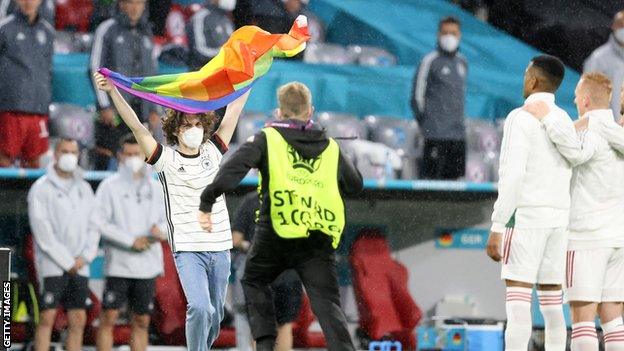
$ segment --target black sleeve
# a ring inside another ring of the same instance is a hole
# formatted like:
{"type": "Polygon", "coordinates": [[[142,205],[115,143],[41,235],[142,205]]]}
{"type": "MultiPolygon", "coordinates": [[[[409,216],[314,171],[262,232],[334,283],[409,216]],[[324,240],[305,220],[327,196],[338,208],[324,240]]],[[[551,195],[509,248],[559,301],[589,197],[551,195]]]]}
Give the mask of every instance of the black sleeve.
{"type": "Polygon", "coordinates": [[[417,78],[420,67],[417,67],[416,71],[415,71],[412,84],[412,88],[410,98],[410,103],[412,110],[414,118],[418,119],[418,116],[419,112],[415,94],[416,92],[417,78]]]}
{"type": "Polygon", "coordinates": [[[145,160],[146,163],[153,166],[160,158],[162,154],[163,150],[163,146],[159,143],[158,143],[155,148],[151,155],[147,156],[145,160]]]}
{"type": "Polygon", "coordinates": [[[252,168],[259,168],[261,164],[267,148],[266,139],[262,131],[255,135],[253,140],[245,143],[221,166],[213,182],[204,189],[201,195],[200,211],[205,212],[211,212],[213,205],[218,197],[225,192],[230,191],[237,187],[240,182],[252,168]]]}
{"type": "Polygon", "coordinates": [[[219,136],[215,133],[214,133],[210,139],[210,140],[217,148],[222,155],[226,153],[228,151],[228,147],[219,136]]]}
{"type": "Polygon", "coordinates": [[[339,174],[339,185],[342,192],[348,195],[353,195],[358,193],[363,190],[363,181],[362,177],[360,173],[353,163],[348,159],[340,152],[339,159],[339,166],[338,170],[339,174]]]}
{"type": "Polygon", "coordinates": [[[258,207],[258,193],[255,191],[246,195],[234,214],[231,227],[232,231],[237,231],[243,233],[245,240],[251,240],[255,224],[255,213],[258,207]]]}

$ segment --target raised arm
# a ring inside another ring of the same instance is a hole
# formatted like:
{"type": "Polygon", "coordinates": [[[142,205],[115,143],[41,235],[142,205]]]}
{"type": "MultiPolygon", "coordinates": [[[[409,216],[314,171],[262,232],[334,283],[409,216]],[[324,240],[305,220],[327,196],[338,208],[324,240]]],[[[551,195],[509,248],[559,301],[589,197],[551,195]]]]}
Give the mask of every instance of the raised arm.
{"type": "Polygon", "coordinates": [[[250,90],[244,94],[234,101],[227,106],[225,114],[218,129],[215,134],[221,139],[226,146],[230,143],[233,134],[245,104],[250,94],[250,90]]]}
{"type": "Polygon", "coordinates": [[[105,77],[99,73],[95,72],[94,75],[94,79],[99,89],[108,93],[110,96],[119,114],[125,123],[133,133],[140,147],[145,155],[151,155],[156,148],[157,142],[146,127],[142,124],[134,111],[121,95],[116,87],[105,77]]]}

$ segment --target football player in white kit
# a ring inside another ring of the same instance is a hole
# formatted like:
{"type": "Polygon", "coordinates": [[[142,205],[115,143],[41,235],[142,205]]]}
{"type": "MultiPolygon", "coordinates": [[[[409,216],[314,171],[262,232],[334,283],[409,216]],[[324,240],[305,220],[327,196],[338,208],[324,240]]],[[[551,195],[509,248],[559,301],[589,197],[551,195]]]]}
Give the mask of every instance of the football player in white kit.
{"type": "MultiPolygon", "coordinates": [[[[575,90],[575,100],[580,118],[576,123],[578,135],[591,157],[587,162],[574,168],[571,186],[571,203],[566,276],[567,297],[570,302],[572,315],[571,351],[598,351],[599,347],[594,319],[598,310],[604,335],[604,346],[607,351],[624,351],[624,328],[622,318],[622,304],[624,297],[624,215],[624,162],[615,151],[624,151],[624,129],[616,124],[610,105],[612,90],[610,79],[600,73],[586,73],[581,78],[575,90]]],[[[535,103],[524,108],[546,124],[551,117],[548,105],[535,103]]],[[[562,138],[561,128],[546,128],[555,143],[562,138]]]]}
{"type": "Polygon", "coordinates": [[[527,103],[542,101],[548,105],[557,127],[565,130],[567,135],[573,135],[569,142],[561,147],[553,145],[546,130],[536,118],[520,108],[513,110],[506,118],[500,157],[498,196],[492,216],[492,226],[487,248],[488,255],[494,260],[502,263],[501,278],[505,280],[507,288],[506,299],[507,326],[505,334],[506,351],[526,351],[532,332],[531,304],[533,287],[537,285],[537,293],[545,323],[545,347],[547,351],[565,351],[567,333],[562,307],[562,287],[565,277],[565,265],[570,204],[569,188],[572,171],[568,158],[581,157],[582,149],[571,120],[567,113],[555,105],[555,93],[564,77],[564,67],[561,61],[554,56],[542,55],[532,59],[525,73],[524,82],[524,95],[527,103]]]}

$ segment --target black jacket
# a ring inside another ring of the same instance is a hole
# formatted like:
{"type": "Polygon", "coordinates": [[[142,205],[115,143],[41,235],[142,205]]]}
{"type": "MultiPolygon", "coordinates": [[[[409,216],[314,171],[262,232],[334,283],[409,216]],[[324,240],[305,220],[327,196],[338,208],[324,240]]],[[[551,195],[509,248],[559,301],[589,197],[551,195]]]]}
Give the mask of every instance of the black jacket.
{"type": "Polygon", "coordinates": [[[189,44],[188,66],[192,70],[198,70],[219,53],[222,46],[229,38],[234,30],[234,26],[231,20],[227,17],[226,12],[219,8],[210,4],[206,4],[204,8],[194,14],[189,22],[186,26],[186,32],[189,44]]]}
{"type": "Polygon", "coordinates": [[[19,11],[13,13],[0,22],[0,111],[9,111],[42,114],[48,115],[52,91],[51,87],[53,44],[55,31],[51,24],[40,16],[31,26],[26,16],[19,11]]]}
{"type": "MultiPolygon", "coordinates": [[[[258,132],[252,140],[245,143],[222,165],[213,182],[205,188],[201,196],[200,210],[204,212],[211,212],[212,206],[215,202],[217,197],[226,192],[234,189],[252,168],[258,168],[262,174],[262,181],[261,206],[257,226],[261,228],[272,229],[270,218],[270,199],[268,191],[269,177],[266,135],[262,132],[258,132]]],[[[324,131],[314,127],[304,129],[301,121],[289,120],[289,122],[299,128],[288,128],[274,127],[288,143],[298,151],[303,158],[314,158],[320,155],[329,145],[329,140],[324,131]]],[[[338,170],[338,180],[341,193],[350,195],[358,193],[363,189],[363,180],[357,168],[340,152],[338,170]]]]}
{"type": "MultiPolygon", "coordinates": [[[[115,16],[101,23],[95,31],[90,59],[90,68],[92,73],[102,66],[130,77],[155,75],[157,71],[157,63],[153,55],[152,32],[145,13],[136,26],[132,26],[127,15],[121,12],[115,16]]],[[[155,104],[123,92],[121,93],[131,105],[141,109],[139,117],[145,121],[149,112],[158,112],[159,108],[155,104]]],[[[93,80],[98,109],[111,107],[111,100],[105,92],[98,89],[93,80]]]]}

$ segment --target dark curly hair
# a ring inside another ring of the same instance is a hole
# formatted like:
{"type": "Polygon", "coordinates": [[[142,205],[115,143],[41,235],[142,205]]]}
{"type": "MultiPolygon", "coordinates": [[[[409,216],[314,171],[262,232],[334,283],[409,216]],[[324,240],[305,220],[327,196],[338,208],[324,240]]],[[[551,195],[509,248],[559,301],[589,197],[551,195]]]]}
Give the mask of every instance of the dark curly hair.
{"type": "Polygon", "coordinates": [[[183,123],[184,117],[187,115],[197,116],[201,122],[204,132],[202,143],[207,141],[210,137],[217,117],[213,112],[202,113],[198,114],[189,114],[171,109],[167,109],[163,120],[162,121],[162,127],[166,140],[169,145],[178,145],[179,143],[178,136],[174,135],[179,132],[180,127],[183,123]]]}

